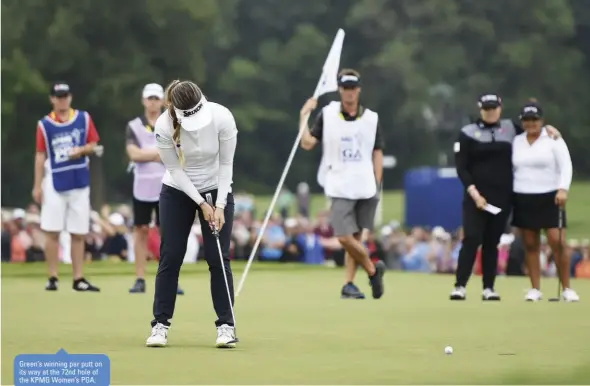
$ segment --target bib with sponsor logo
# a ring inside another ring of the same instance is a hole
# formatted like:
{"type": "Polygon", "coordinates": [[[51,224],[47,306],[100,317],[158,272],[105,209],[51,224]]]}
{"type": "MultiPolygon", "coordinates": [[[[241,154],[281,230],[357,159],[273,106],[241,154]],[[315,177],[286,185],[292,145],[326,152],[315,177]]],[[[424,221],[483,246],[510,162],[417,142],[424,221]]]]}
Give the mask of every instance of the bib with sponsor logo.
{"type": "Polygon", "coordinates": [[[90,180],[87,157],[81,157],[77,159],[70,159],[70,154],[73,148],[84,146],[87,142],[89,118],[87,113],[83,111],[75,110],[70,120],[66,122],[58,122],[46,116],[39,123],[45,138],[49,169],[52,175],[52,179],[54,188],[57,192],[62,192],[87,187],[90,180]]]}
{"type": "Polygon", "coordinates": [[[322,161],[318,178],[321,182],[327,196],[332,198],[363,199],[374,197],[377,192],[372,157],[377,129],[378,115],[374,112],[368,109],[357,119],[353,121],[347,121],[341,118],[341,107],[339,102],[332,102],[324,108],[322,113],[324,122],[322,142],[323,152],[322,161]]]}

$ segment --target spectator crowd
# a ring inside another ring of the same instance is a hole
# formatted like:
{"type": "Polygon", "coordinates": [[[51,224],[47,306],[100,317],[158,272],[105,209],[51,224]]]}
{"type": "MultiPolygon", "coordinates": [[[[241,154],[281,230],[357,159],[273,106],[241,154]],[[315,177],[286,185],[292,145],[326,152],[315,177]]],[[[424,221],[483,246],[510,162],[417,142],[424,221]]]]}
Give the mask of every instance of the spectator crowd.
{"type": "MultiPolygon", "coordinates": [[[[290,208],[295,197],[288,191],[283,192],[278,201],[278,213],[271,216],[256,257],[259,261],[294,262],[342,266],[344,261],[344,251],[335,237],[329,222],[329,211],[323,211],[310,219],[308,192],[307,186],[299,184],[296,197],[297,214],[290,216],[290,208]]],[[[382,260],[389,269],[429,273],[454,273],[456,266],[462,238],[462,229],[450,233],[441,227],[429,229],[421,227],[405,229],[396,221],[391,221],[373,232],[365,233],[363,239],[373,261],[382,260]]],[[[86,239],[86,260],[91,261],[105,260],[133,262],[132,211],[128,205],[121,205],[115,208],[105,205],[97,212],[92,212],[90,232],[86,239]]],[[[40,228],[39,207],[32,203],[25,209],[2,209],[1,257],[3,262],[33,262],[44,261],[44,235],[40,228]]],[[[232,260],[246,260],[249,256],[262,223],[259,219],[263,215],[255,213],[255,197],[247,194],[235,194],[235,216],[230,255],[232,260]]],[[[502,275],[526,275],[523,246],[519,237],[507,229],[498,246],[498,273],[502,275]]],[[[590,278],[590,243],[588,239],[580,240],[570,239],[567,246],[571,255],[571,276],[590,278]]],[[[203,259],[202,234],[197,217],[187,244],[187,251],[184,258],[185,263],[193,263],[203,259]]],[[[544,276],[555,276],[556,272],[551,250],[543,238],[540,258],[544,276]]],[[[151,225],[148,238],[149,260],[159,260],[159,233],[157,227],[151,225]]],[[[60,261],[67,263],[71,262],[69,251],[69,236],[65,232],[60,238],[60,261]]],[[[479,253],[473,273],[482,274],[479,253]]]]}

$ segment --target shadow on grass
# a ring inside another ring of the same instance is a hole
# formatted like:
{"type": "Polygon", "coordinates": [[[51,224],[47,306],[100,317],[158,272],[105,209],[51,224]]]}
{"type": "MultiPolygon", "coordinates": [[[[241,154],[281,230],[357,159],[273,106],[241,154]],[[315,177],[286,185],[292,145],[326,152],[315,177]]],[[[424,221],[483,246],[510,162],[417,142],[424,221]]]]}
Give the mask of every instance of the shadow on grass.
{"type": "MultiPolygon", "coordinates": [[[[502,384],[519,385],[586,385],[590,384],[590,359],[587,364],[580,366],[575,370],[566,374],[545,373],[541,367],[537,373],[517,373],[503,378],[502,384]]],[[[556,355],[560,355],[560,353],[556,351],[556,355]]]]}

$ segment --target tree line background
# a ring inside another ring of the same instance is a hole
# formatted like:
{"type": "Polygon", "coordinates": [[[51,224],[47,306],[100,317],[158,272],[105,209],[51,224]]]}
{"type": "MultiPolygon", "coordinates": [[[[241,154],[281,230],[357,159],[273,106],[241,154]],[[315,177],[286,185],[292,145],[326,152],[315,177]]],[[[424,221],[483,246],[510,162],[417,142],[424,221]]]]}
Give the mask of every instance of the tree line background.
{"type": "MultiPolygon", "coordinates": [[[[385,174],[385,188],[401,187],[403,172],[411,167],[452,162],[452,144],[461,126],[477,113],[475,99],[481,92],[499,92],[505,100],[505,116],[515,117],[519,106],[530,97],[536,97],[545,109],[548,121],[562,130],[573,157],[577,179],[590,176],[590,157],[585,155],[590,136],[590,2],[582,0],[507,0],[485,1],[459,0],[72,0],[2,0],[2,179],[2,205],[24,205],[30,201],[36,121],[49,111],[48,92],[51,82],[64,79],[73,87],[75,107],[91,112],[106,150],[102,159],[92,159],[93,187],[100,200],[122,201],[130,198],[131,184],[124,147],[125,123],[143,111],[140,102],[142,85],[156,81],[164,85],[176,78],[193,79],[201,85],[208,98],[228,106],[235,115],[240,133],[234,173],[234,189],[260,193],[273,192],[296,135],[299,108],[313,91],[331,43],[339,27],[347,32],[340,66],[359,69],[363,81],[362,102],[379,113],[386,139],[386,154],[395,154],[399,165],[385,174]]],[[[306,181],[316,188],[316,173],[320,153],[298,153],[286,182],[292,189],[298,181],[306,181]]]]}

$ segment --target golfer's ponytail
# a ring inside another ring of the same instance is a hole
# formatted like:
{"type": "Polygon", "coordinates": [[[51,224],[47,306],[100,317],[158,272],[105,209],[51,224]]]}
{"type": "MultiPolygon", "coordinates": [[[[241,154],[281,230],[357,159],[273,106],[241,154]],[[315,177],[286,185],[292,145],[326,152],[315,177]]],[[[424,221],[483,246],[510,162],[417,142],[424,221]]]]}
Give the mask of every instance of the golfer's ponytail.
{"type": "Polygon", "coordinates": [[[173,127],[173,140],[177,148],[177,152],[181,166],[184,167],[184,156],[180,144],[180,130],[181,126],[175,112],[174,105],[172,99],[172,91],[177,85],[181,83],[180,80],[173,80],[167,87],[165,93],[165,105],[172,119],[173,127]]]}

